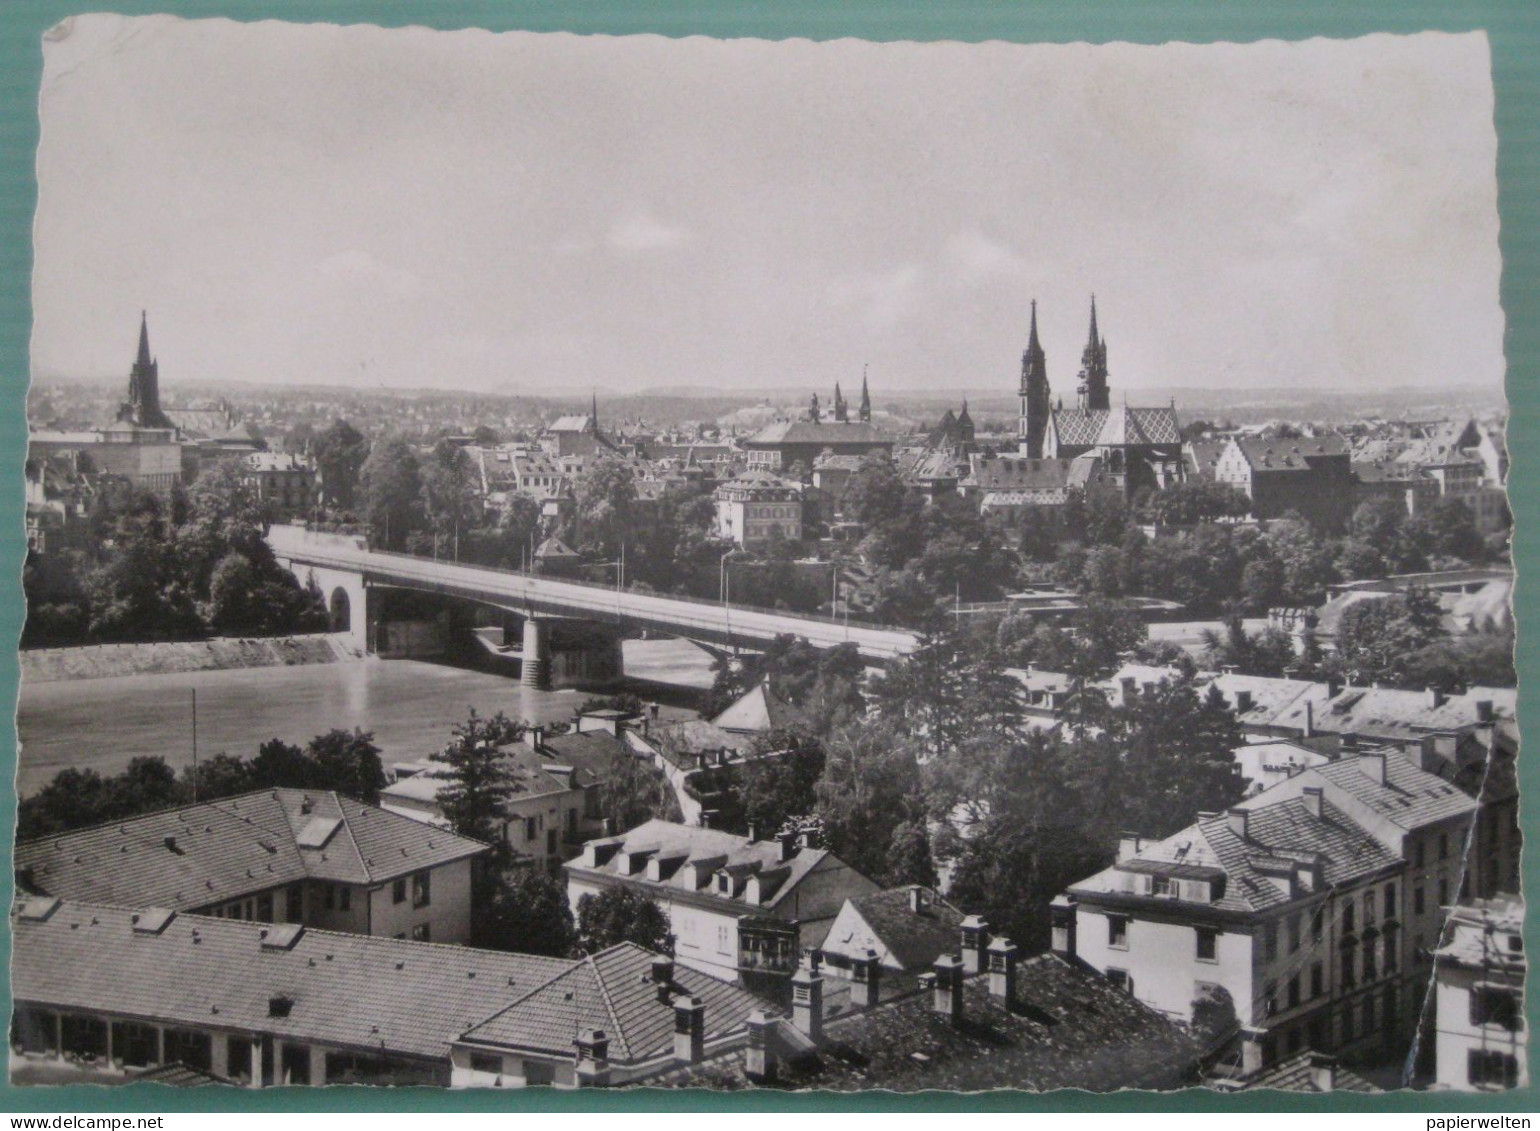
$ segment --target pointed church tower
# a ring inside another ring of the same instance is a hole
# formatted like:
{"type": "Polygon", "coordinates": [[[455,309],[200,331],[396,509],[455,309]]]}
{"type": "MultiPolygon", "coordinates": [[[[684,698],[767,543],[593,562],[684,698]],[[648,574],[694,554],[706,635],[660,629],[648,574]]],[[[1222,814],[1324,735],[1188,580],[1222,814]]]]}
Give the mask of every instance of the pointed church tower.
{"type": "Polygon", "coordinates": [[[128,398],[119,411],[119,419],[143,428],[171,428],[172,424],[160,407],[158,383],[158,362],[151,354],[148,338],[147,313],[142,311],[137,354],[129,378],[128,398]]]}
{"type": "Polygon", "coordinates": [[[1079,389],[1080,407],[1084,410],[1110,410],[1110,397],[1105,339],[1099,336],[1094,294],[1091,300],[1090,326],[1088,340],[1082,355],[1082,368],[1079,374],[1079,389]]]}
{"type": "Polygon", "coordinates": [[[811,398],[808,418],[811,423],[818,423],[821,421],[821,410],[818,396],[815,391],[811,398]]]}
{"type": "Polygon", "coordinates": [[[833,405],[833,418],[836,423],[848,423],[847,405],[842,395],[840,384],[836,382],[833,405]]]}
{"type": "Polygon", "coordinates": [[[1043,458],[1044,438],[1051,409],[1050,388],[1046,372],[1045,355],[1039,340],[1036,313],[1036,303],[1034,299],[1032,306],[1029,342],[1023,355],[1020,389],[1019,454],[1036,459],[1043,458]]]}
{"type": "Polygon", "coordinates": [[[597,411],[597,403],[596,390],[591,393],[591,410],[588,422],[588,430],[596,435],[599,431],[599,427],[597,411]]]}
{"type": "Polygon", "coordinates": [[[867,380],[866,366],[863,366],[863,376],[861,400],[858,411],[858,419],[864,423],[870,423],[872,411],[867,380]]]}

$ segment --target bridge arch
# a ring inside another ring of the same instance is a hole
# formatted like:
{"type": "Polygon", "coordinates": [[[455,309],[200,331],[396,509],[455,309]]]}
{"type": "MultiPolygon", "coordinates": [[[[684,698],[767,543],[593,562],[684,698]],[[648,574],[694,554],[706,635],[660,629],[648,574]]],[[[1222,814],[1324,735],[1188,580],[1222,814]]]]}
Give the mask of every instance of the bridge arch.
{"type": "Polygon", "coordinates": [[[345,587],[339,585],[333,589],[328,604],[329,631],[333,633],[349,633],[353,630],[351,600],[345,587]]]}

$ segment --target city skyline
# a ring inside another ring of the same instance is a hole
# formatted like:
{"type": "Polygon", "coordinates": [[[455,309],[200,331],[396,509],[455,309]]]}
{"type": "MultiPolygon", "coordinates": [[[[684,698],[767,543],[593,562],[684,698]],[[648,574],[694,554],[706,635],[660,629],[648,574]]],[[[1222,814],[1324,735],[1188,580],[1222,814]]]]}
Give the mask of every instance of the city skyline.
{"type": "Polygon", "coordinates": [[[149,308],[167,384],[233,381],[530,392],[577,387],[619,391],[681,387],[746,393],[857,382],[864,363],[882,391],[1013,390],[1034,298],[1054,396],[1072,400],[1091,293],[1096,293],[1113,384],[1134,400],[1171,387],[1493,386],[1503,378],[1492,93],[1484,36],[1378,37],[1335,43],[1138,47],[709,42],[88,17],[58,25],[45,47],[32,374],[89,378],[119,373],[140,309],[149,308]]]}

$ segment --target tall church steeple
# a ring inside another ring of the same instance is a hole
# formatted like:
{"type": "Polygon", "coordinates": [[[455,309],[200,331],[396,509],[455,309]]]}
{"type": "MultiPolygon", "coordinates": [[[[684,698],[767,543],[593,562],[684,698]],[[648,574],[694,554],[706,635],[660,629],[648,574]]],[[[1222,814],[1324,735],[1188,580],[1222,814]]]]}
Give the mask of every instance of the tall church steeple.
{"type": "Polygon", "coordinates": [[[871,405],[868,387],[866,366],[863,366],[863,376],[861,400],[858,411],[858,419],[864,423],[869,423],[871,419],[871,405]]]}
{"type": "Polygon", "coordinates": [[[160,407],[158,384],[158,361],[151,355],[147,326],[147,313],[142,311],[137,353],[129,378],[128,398],[119,409],[118,419],[145,428],[169,428],[174,427],[160,407]]]}
{"type": "Polygon", "coordinates": [[[847,423],[848,419],[847,406],[842,394],[840,386],[837,381],[834,392],[833,413],[834,422],[847,423]]]}
{"type": "Polygon", "coordinates": [[[1090,326],[1088,340],[1082,355],[1082,366],[1079,376],[1079,393],[1080,407],[1085,410],[1110,410],[1110,392],[1108,382],[1107,354],[1105,338],[1099,335],[1095,299],[1093,294],[1091,301],[1090,326]]]}
{"type": "Polygon", "coordinates": [[[1042,458],[1044,441],[1049,414],[1051,413],[1050,388],[1046,371],[1045,355],[1039,341],[1036,312],[1036,301],[1032,301],[1029,343],[1023,354],[1020,388],[1019,443],[1020,453],[1031,458],[1042,458]]]}

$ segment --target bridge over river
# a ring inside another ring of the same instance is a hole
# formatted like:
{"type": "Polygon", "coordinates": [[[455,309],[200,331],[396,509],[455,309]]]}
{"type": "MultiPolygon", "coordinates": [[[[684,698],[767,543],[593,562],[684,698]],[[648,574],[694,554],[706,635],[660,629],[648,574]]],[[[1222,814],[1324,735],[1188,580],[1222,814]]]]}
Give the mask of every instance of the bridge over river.
{"type": "Polygon", "coordinates": [[[367,624],[370,588],[406,589],[473,601],[519,615],[523,622],[523,681],[538,686],[549,680],[550,643],[547,629],[551,622],[573,621],[613,627],[622,633],[646,630],[693,640],[710,646],[753,650],[784,634],[800,638],[822,648],[852,642],[866,661],[882,667],[914,650],[917,638],[909,631],[719,602],[647,593],[368,549],[362,538],[308,531],[300,526],[274,525],[267,536],[276,556],[304,582],[312,578],[326,597],[333,616],[333,630],[348,632],[362,651],[372,647],[367,624]]]}

